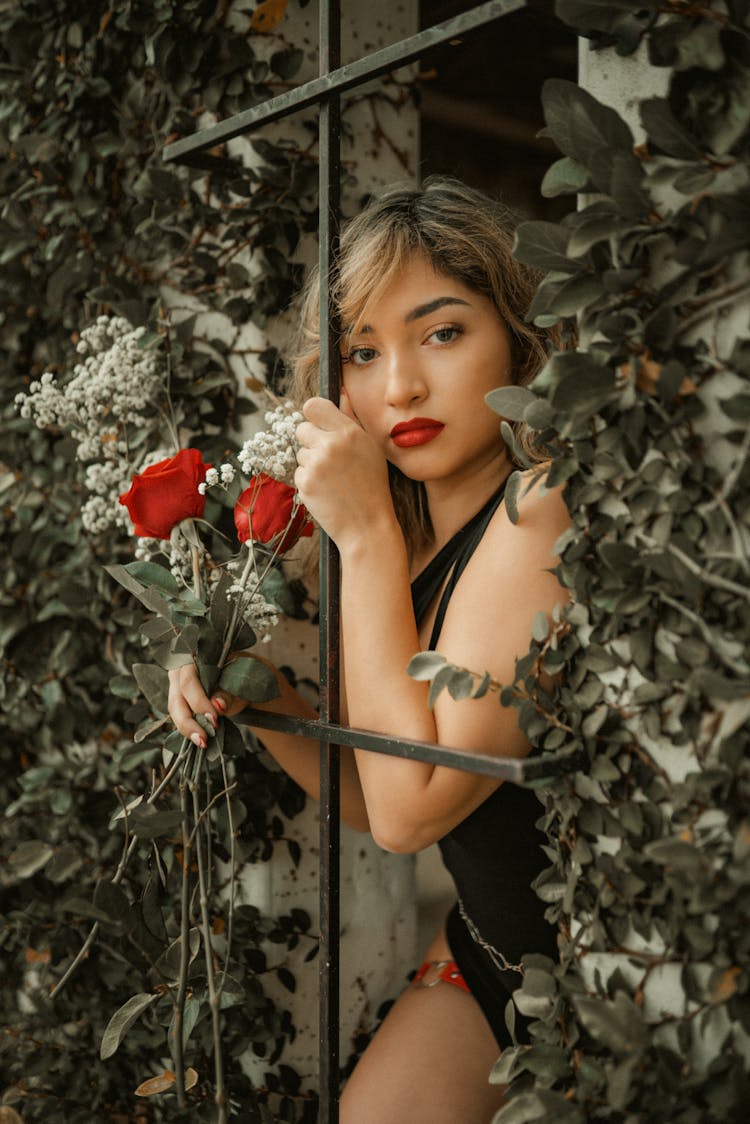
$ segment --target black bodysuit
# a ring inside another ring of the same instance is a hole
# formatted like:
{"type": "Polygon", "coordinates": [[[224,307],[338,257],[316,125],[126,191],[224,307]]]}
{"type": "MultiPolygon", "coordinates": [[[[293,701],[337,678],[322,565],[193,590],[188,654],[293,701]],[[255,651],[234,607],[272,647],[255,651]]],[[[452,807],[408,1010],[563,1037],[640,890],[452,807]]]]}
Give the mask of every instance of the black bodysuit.
{"type": "MultiPolygon", "coordinates": [[[[530,886],[547,862],[541,849],[546,837],[534,826],[541,813],[541,805],[533,792],[505,781],[471,814],[438,842],[443,860],[456,885],[459,900],[447,917],[446,932],[452,955],[468,987],[480,1005],[501,1048],[512,1044],[503,1013],[511,993],[521,985],[521,975],[510,966],[518,966],[523,954],[534,952],[557,958],[555,931],[543,918],[544,906],[530,886]]],[[[439,603],[429,646],[432,650],[437,644],[450,596],[503,497],[504,485],[446,545],[412,583],[412,598],[418,626],[448,577],[439,603]]],[[[524,1042],[526,1020],[516,1011],[516,1037],[524,1042]]]]}

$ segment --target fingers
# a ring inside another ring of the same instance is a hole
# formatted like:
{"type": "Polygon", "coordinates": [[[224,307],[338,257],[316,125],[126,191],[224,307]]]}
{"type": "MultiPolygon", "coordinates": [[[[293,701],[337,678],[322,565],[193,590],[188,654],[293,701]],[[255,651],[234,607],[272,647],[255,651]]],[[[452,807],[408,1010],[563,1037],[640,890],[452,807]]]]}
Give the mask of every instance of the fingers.
{"type": "MultiPolygon", "coordinates": [[[[340,427],[343,419],[341,410],[330,400],[319,397],[314,397],[307,400],[302,408],[302,412],[307,421],[312,423],[313,427],[324,430],[332,430],[340,427]]],[[[298,426],[298,440],[300,439],[298,426]]],[[[304,421],[301,426],[305,425],[304,421]]]]}
{"type": "Polygon", "coordinates": [[[201,685],[195,668],[192,664],[169,672],[168,710],[177,730],[185,737],[191,739],[196,746],[205,749],[207,744],[207,735],[194,716],[201,713],[216,729],[218,718],[217,708],[212,704],[201,685]]]}

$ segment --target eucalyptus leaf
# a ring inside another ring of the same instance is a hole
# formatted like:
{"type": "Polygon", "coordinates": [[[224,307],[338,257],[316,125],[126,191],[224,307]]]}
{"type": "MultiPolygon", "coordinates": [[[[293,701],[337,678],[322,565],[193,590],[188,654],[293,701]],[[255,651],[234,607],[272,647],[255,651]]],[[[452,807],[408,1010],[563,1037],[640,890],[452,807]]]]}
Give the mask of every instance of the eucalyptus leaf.
{"type": "Polygon", "coordinates": [[[114,1013],[106,1027],[100,1045],[100,1058],[104,1060],[114,1055],[126,1034],[139,1017],[159,998],[157,994],[140,993],[133,996],[114,1013]]]}
{"type": "Polygon", "coordinates": [[[576,193],[587,190],[590,185],[587,169],[581,164],[567,156],[554,163],[545,174],[540,189],[543,196],[552,198],[560,195],[576,193]]]}
{"type": "Polygon", "coordinates": [[[132,668],[133,675],[141,691],[148,701],[153,711],[158,715],[165,715],[168,710],[168,697],[169,684],[167,672],[162,668],[154,664],[135,663],[132,668]]]}
{"type": "Polygon", "coordinates": [[[263,663],[251,657],[239,657],[228,664],[221,672],[218,688],[251,702],[264,702],[279,697],[278,683],[273,670],[263,663]]]}
{"type": "Polygon", "coordinates": [[[10,855],[8,862],[10,871],[15,878],[22,879],[30,877],[47,864],[54,854],[53,848],[47,843],[40,840],[28,840],[17,845],[10,855]]]}
{"type": "Polygon", "coordinates": [[[503,498],[505,508],[510,522],[514,525],[518,523],[519,517],[517,502],[522,481],[522,477],[520,471],[514,471],[509,475],[506,485],[503,498]]]}
{"type": "Polygon", "coordinates": [[[639,110],[642,123],[646,131],[649,141],[664,152],[679,159],[692,160],[700,159],[702,155],[700,148],[694,139],[674,116],[667,99],[653,98],[640,101],[639,110]]]}
{"type": "Polygon", "coordinates": [[[567,256],[567,234],[563,229],[555,224],[538,220],[523,222],[517,227],[514,248],[514,256],[520,261],[545,271],[556,270],[571,274],[578,272],[582,267],[580,263],[567,256]]]}
{"type": "Polygon", "coordinates": [[[446,664],[446,658],[438,652],[430,651],[423,651],[412,657],[407,667],[407,673],[416,680],[431,680],[446,664]]]}
{"type": "Polygon", "coordinates": [[[523,419],[525,409],[537,401],[537,397],[529,388],[518,386],[508,386],[494,389],[484,396],[487,404],[494,412],[511,421],[519,421],[523,419]]]}
{"type": "Polygon", "coordinates": [[[124,568],[128,574],[133,577],[144,586],[152,587],[174,596],[179,594],[180,588],[173,574],[163,566],[151,562],[138,561],[127,564],[124,568]]]}
{"type": "Polygon", "coordinates": [[[616,111],[601,103],[591,94],[574,83],[563,79],[548,78],[542,87],[542,99],[548,132],[564,154],[581,164],[585,168],[590,169],[594,158],[603,150],[614,151],[620,150],[631,152],[634,139],[629,128],[616,111]]]}

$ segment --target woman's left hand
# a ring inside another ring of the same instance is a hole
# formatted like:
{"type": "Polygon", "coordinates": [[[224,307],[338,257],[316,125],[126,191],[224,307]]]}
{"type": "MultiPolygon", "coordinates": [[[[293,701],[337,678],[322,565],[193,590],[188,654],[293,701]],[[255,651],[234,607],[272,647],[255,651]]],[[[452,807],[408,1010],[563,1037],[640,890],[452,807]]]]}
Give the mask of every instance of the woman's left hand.
{"type": "Polygon", "coordinates": [[[298,465],[294,479],[302,502],[340,549],[373,532],[384,516],[391,521],[395,519],[388,480],[387,460],[371,436],[364,431],[353,413],[346,392],[342,391],[340,408],[320,396],[309,399],[303,407],[304,421],[297,427],[298,465]]]}

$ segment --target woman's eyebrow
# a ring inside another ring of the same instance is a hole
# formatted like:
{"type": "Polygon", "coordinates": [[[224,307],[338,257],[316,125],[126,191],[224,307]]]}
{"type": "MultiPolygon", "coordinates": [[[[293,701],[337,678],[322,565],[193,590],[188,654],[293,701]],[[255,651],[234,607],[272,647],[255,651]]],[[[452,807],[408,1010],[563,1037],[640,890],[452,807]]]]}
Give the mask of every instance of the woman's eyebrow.
{"type": "Polygon", "coordinates": [[[443,296],[416,307],[409,312],[405,317],[405,323],[408,323],[430,314],[439,309],[445,306],[452,305],[461,305],[469,307],[469,302],[460,298],[453,296],[443,296]]]}
{"type": "MultiPolygon", "coordinates": [[[[405,323],[411,322],[428,315],[437,310],[443,307],[451,305],[459,305],[471,307],[470,302],[454,296],[442,296],[424,304],[418,306],[408,312],[404,318],[405,323]]],[[[355,334],[360,335],[372,333],[373,329],[371,325],[364,323],[357,329],[355,334]]]]}

